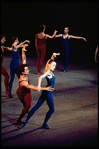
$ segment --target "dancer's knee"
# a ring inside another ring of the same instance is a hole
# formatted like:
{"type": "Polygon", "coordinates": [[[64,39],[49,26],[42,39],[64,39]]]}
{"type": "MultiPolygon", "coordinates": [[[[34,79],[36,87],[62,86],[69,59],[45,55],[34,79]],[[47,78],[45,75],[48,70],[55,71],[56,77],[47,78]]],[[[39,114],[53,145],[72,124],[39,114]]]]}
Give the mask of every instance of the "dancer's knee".
{"type": "Polygon", "coordinates": [[[55,109],[54,107],[49,110],[51,111],[49,112],[54,113],[55,109]]]}

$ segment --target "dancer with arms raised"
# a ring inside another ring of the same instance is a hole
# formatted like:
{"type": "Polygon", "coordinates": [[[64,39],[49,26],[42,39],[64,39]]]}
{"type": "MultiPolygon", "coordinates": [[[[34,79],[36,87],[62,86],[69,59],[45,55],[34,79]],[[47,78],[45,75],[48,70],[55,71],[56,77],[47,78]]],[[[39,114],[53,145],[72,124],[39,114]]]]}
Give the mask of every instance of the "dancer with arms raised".
{"type": "Polygon", "coordinates": [[[69,27],[65,27],[64,30],[64,34],[60,34],[55,36],[57,38],[58,37],[62,38],[61,52],[63,64],[63,69],[60,71],[65,72],[67,71],[67,69],[69,61],[69,43],[68,45],[69,39],[73,38],[76,39],[83,39],[84,41],[88,41],[83,37],[76,36],[70,35],[68,34],[69,30],[69,27]]]}

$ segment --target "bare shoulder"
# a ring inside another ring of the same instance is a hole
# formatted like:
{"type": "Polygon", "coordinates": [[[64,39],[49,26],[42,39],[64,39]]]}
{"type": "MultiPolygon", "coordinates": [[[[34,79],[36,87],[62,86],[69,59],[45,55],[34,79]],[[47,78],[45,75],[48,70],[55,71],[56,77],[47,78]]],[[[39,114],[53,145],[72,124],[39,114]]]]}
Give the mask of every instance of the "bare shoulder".
{"type": "Polygon", "coordinates": [[[75,37],[72,35],[68,35],[69,37],[69,39],[75,37]]]}

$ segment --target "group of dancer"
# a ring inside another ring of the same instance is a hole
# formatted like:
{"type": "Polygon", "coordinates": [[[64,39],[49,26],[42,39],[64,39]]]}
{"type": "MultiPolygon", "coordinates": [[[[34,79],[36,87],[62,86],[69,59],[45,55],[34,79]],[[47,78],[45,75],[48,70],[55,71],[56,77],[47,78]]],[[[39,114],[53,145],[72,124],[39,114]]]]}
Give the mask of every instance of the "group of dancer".
{"type": "Polygon", "coordinates": [[[59,53],[53,53],[51,57],[52,58],[48,60],[44,69],[43,73],[41,73],[41,68],[45,57],[46,51],[46,39],[48,38],[61,37],[62,39],[62,44],[61,49],[63,64],[63,69],[60,71],[66,72],[69,60],[69,47],[68,42],[70,38],[81,39],[85,40],[83,41],[87,41],[84,37],[80,37],[71,35],[68,34],[69,30],[69,27],[65,27],[64,30],[64,34],[62,34],[56,35],[57,31],[55,30],[53,35],[51,36],[47,34],[44,33],[45,31],[46,26],[45,25],[41,25],[40,28],[40,33],[36,34],[35,39],[35,45],[37,53],[37,74],[41,75],[38,79],[38,86],[35,86],[30,84],[29,76],[29,69],[27,64],[26,63],[26,58],[25,51],[27,51],[26,48],[29,45],[30,41],[28,40],[23,41],[25,42],[21,42],[19,45],[19,41],[17,37],[13,37],[11,38],[12,44],[12,48],[3,46],[4,42],[5,44],[6,39],[5,35],[2,35],[1,38],[1,70],[2,76],[3,74],[5,78],[4,81],[6,90],[6,94],[11,98],[13,97],[11,92],[12,88],[12,86],[15,75],[16,74],[19,80],[19,86],[16,92],[19,98],[23,105],[23,109],[17,121],[18,124],[23,124],[22,127],[26,125],[27,124],[29,120],[36,111],[44,102],[46,100],[47,103],[49,108],[49,111],[48,111],[44,120],[43,127],[47,129],[49,129],[50,128],[47,123],[49,119],[53,113],[55,109],[54,106],[53,92],[55,83],[55,76],[53,73],[56,67],[56,63],[54,59],[57,58],[55,57],[61,54],[59,53]],[[2,64],[4,55],[4,49],[7,50],[12,51],[12,60],[10,64],[10,76],[7,71],[3,66],[2,64]],[[32,98],[31,93],[31,89],[36,91],[39,92],[42,90],[42,92],[40,97],[36,105],[30,110],[32,98]],[[41,87],[41,83],[43,78],[46,78],[47,82],[47,86],[45,87],[41,87]],[[20,56],[19,51],[20,53],[19,48],[22,48],[22,63],[23,64],[19,65],[19,58],[20,56]],[[22,119],[27,112],[28,114],[27,119],[24,121],[22,121],[22,119]],[[9,76],[10,78],[10,83],[9,80],[9,76]],[[25,43],[27,42],[28,44],[25,43]]]}
{"type": "Polygon", "coordinates": [[[84,41],[88,41],[83,37],[75,36],[67,34],[69,33],[69,27],[65,27],[64,29],[64,33],[62,34],[56,35],[57,33],[57,31],[55,30],[53,35],[52,36],[48,36],[50,35],[44,33],[46,28],[46,26],[45,25],[41,25],[40,28],[40,33],[36,34],[35,39],[35,45],[37,53],[37,74],[43,74],[40,71],[45,57],[46,51],[46,42],[47,38],[53,39],[51,38],[56,38],[60,37],[62,40],[61,48],[61,52],[63,64],[63,69],[61,71],[65,72],[67,71],[67,67],[69,62],[69,45],[68,43],[71,38],[79,39],[83,39],[84,41]]]}

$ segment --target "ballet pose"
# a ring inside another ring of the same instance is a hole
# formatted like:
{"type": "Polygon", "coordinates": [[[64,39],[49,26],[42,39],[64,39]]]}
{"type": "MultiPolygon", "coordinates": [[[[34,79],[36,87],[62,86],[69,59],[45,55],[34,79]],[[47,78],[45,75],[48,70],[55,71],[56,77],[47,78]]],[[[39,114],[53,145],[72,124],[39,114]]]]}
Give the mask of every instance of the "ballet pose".
{"type": "Polygon", "coordinates": [[[20,52],[18,48],[22,47],[23,44],[27,42],[29,43],[31,41],[25,40],[23,43],[22,41],[19,45],[19,41],[17,37],[13,37],[11,38],[12,42],[12,60],[10,64],[10,76],[11,76],[9,84],[9,97],[12,98],[13,97],[11,93],[13,81],[14,81],[15,73],[17,76],[19,80],[20,76],[20,75],[18,71],[19,62],[20,52]]]}
{"type": "MultiPolygon", "coordinates": [[[[31,110],[27,118],[24,122],[23,126],[21,127],[23,127],[27,124],[29,120],[32,116],[40,107],[44,102],[46,99],[47,104],[49,108],[49,110],[46,115],[43,125],[44,128],[48,129],[50,128],[47,123],[49,119],[53,113],[55,109],[54,108],[54,102],[53,95],[53,91],[42,91],[41,95],[37,103],[31,110]]],[[[47,87],[50,86],[53,88],[54,88],[55,82],[55,74],[54,76],[53,72],[56,66],[56,62],[53,60],[54,58],[55,57],[61,53],[53,53],[52,57],[50,57],[52,58],[48,60],[44,70],[44,74],[39,77],[38,80],[38,88],[40,91],[41,85],[41,83],[42,79],[46,77],[48,85],[47,86],[47,87]]]]}
{"type": "Polygon", "coordinates": [[[45,25],[41,25],[40,28],[40,33],[36,34],[35,39],[35,44],[37,55],[37,73],[38,75],[42,74],[40,71],[45,57],[46,53],[46,42],[47,38],[51,38],[50,39],[54,38],[57,32],[56,30],[55,30],[53,35],[51,36],[47,34],[44,33],[45,31],[46,26],[45,25]]]}
{"type": "Polygon", "coordinates": [[[56,37],[61,37],[62,39],[61,52],[63,64],[63,69],[60,71],[66,72],[67,71],[67,67],[69,62],[69,44],[68,43],[70,38],[80,39],[84,39],[82,40],[87,41],[84,37],[80,37],[71,35],[68,34],[69,30],[69,27],[65,27],[64,30],[64,34],[60,34],[55,36],[56,37]]]}
{"type": "MultiPolygon", "coordinates": [[[[24,48],[28,45],[26,43],[23,47],[22,52],[22,61],[23,65],[22,63],[18,68],[19,74],[20,74],[19,83],[19,87],[16,92],[18,96],[24,107],[17,121],[18,124],[23,124],[23,123],[22,119],[25,114],[28,113],[29,113],[29,109],[31,106],[32,97],[31,93],[31,89],[38,91],[38,86],[36,86],[30,85],[30,81],[28,75],[29,75],[29,71],[28,66],[26,63],[26,57],[25,53],[26,49],[24,48]]],[[[46,90],[51,91],[52,89],[51,90],[48,86],[47,88],[39,88],[42,90],[46,90]]]]}
{"type": "Polygon", "coordinates": [[[5,89],[6,89],[5,93],[8,94],[9,94],[9,80],[10,76],[4,66],[2,65],[4,56],[4,50],[12,51],[12,48],[3,46],[3,44],[4,44],[6,40],[6,36],[2,34],[1,35],[1,73],[5,78],[4,79],[5,89]]]}

